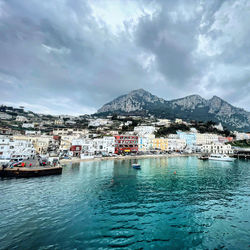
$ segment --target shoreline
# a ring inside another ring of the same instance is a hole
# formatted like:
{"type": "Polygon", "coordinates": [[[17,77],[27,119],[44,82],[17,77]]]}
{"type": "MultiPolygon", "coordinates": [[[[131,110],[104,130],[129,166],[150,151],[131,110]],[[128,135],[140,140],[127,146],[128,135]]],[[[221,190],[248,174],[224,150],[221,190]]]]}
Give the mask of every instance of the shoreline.
{"type": "Polygon", "coordinates": [[[104,157],[98,158],[82,159],[78,158],[68,159],[64,159],[60,160],[60,165],[64,164],[75,163],[85,162],[92,161],[98,161],[117,160],[129,160],[138,159],[157,158],[163,158],[180,157],[197,156],[200,154],[194,153],[190,154],[172,154],[166,155],[168,154],[162,155],[144,155],[126,156],[120,156],[104,157]]]}

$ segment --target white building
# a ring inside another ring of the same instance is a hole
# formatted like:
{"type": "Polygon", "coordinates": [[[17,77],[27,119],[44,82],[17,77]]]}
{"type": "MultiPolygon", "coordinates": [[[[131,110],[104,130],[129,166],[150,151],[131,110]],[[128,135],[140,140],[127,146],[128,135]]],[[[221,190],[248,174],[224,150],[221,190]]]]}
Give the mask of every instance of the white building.
{"type": "Polygon", "coordinates": [[[138,126],[134,128],[134,133],[137,134],[137,135],[142,137],[146,135],[153,134],[155,131],[155,127],[153,126],[138,126]]]}
{"type": "Polygon", "coordinates": [[[155,135],[153,134],[145,134],[145,135],[138,138],[138,151],[145,152],[145,151],[149,151],[153,149],[153,139],[155,139],[155,135]]]}
{"type": "Polygon", "coordinates": [[[41,135],[41,131],[30,130],[26,130],[25,133],[25,135],[41,135]]]}
{"type": "Polygon", "coordinates": [[[14,140],[11,138],[3,136],[0,136],[0,159],[4,159],[19,158],[28,159],[26,158],[31,157],[35,155],[35,150],[32,144],[32,143],[29,142],[24,140],[14,140]]]}
{"type": "Polygon", "coordinates": [[[233,151],[230,144],[225,145],[227,144],[215,143],[217,144],[202,145],[201,147],[201,151],[202,153],[217,154],[233,154],[233,151]]]}
{"type": "Polygon", "coordinates": [[[36,152],[40,154],[46,154],[49,147],[53,142],[53,137],[48,135],[38,135],[28,134],[26,135],[17,135],[13,136],[13,139],[17,141],[26,141],[34,146],[36,152]]]}
{"type": "Polygon", "coordinates": [[[2,112],[0,112],[0,119],[7,120],[8,120],[12,118],[12,116],[6,113],[2,112]]]}
{"type": "Polygon", "coordinates": [[[89,132],[89,130],[88,129],[84,129],[68,128],[57,128],[59,129],[54,129],[53,131],[53,135],[60,136],[72,135],[79,136],[86,136],[89,132]]]}
{"type": "Polygon", "coordinates": [[[106,136],[107,137],[91,139],[89,138],[81,138],[72,140],[72,146],[81,146],[82,148],[82,154],[88,155],[105,154],[113,154],[115,151],[115,139],[114,137],[106,136]]]}
{"type": "Polygon", "coordinates": [[[16,121],[21,122],[28,122],[28,119],[26,117],[18,115],[16,118],[16,121]]]}
{"type": "Polygon", "coordinates": [[[172,138],[168,138],[168,151],[180,151],[184,150],[184,149],[186,146],[186,140],[184,139],[172,138]]]}
{"type": "Polygon", "coordinates": [[[108,124],[110,122],[112,123],[112,121],[107,120],[109,119],[93,119],[95,120],[90,120],[89,125],[88,123],[89,128],[90,126],[95,127],[102,126],[108,124]]]}
{"type": "Polygon", "coordinates": [[[32,123],[23,123],[22,126],[24,128],[34,128],[34,124],[32,123]]]}
{"type": "Polygon", "coordinates": [[[235,139],[238,140],[246,140],[250,139],[250,134],[248,133],[236,132],[234,133],[236,137],[235,139]]]}
{"type": "Polygon", "coordinates": [[[202,134],[198,133],[196,135],[196,145],[210,144],[217,143],[218,143],[218,137],[219,139],[218,135],[214,134],[206,133],[202,134]]]}
{"type": "Polygon", "coordinates": [[[184,123],[183,122],[183,120],[178,118],[176,118],[175,121],[175,123],[180,124],[184,123]]]}
{"type": "Polygon", "coordinates": [[[158,119],[158,122],[156,124],[160,126],[162,126],[169,127],[171,124],[171,120],[167,119],[158,119]]]}
{"type": "Polygon", "coordinates": [[[134,123],[131,121],[127,121],[123,124],[126,126],[132,125],[134,123]]]}

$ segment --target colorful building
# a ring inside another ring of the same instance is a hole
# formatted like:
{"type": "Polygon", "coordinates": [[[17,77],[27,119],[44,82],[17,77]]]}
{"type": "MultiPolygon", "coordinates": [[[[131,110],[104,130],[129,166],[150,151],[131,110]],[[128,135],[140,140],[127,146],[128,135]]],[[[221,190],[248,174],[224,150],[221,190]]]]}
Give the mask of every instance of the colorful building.
{"type": "Polygon", "coordinates": [[[152,140],[152,145],[153,149],[164,151],[167,151],[168,149],[168,139],[164,138],[156,138],[152,140]]]}
{"type": "Polygon", "coordinates": [[[178,134],[180,139],[184,139],[186,142],[187,146],[192,146],[196,144],[196,134],[194,133],[190,133],[182,132],[178,131],[177,134],[178,134]]]}
{"type": "Polygon", "coordinates": [[[134,153],[138,151],[138,136],[130,135],[116,135],[115,138],[115,152],[116,154],[129,153],[133,152],[134,153]]]}
{"type": "Polygon", "coordinates": [[[154,138],[155,140],[155,135],[153,134],[149,134],[138,138],[138,150],[143,152],[148,151],[153,149],[153,144],[152,142],[154,138]]]}

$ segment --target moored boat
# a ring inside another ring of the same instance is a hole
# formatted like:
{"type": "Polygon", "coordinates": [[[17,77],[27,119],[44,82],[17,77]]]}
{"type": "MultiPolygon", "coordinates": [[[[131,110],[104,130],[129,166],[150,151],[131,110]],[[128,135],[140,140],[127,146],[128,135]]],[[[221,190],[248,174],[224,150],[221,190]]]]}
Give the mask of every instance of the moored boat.
{"type": "Polygon", "coordinates": [[[136,169],[141,169],[141,168],[140,164],[135,163],[131,165],[133,166],[132,167],[136,169]]]}
{"type": "Polygon", "coordinates": [[[234,158],[227,156],[229,155],[223,154],[211,154],[209,158],[207,159],[211,160],[220,161],[224,161],[231,162],[235,160],[234,158]]]}
{"type": "Polygon", "coordinates": [[[209,158],[209,156],[207,155],[200,155],[198,158],[198,159],[203,160],[208,160],[209,158]]]}

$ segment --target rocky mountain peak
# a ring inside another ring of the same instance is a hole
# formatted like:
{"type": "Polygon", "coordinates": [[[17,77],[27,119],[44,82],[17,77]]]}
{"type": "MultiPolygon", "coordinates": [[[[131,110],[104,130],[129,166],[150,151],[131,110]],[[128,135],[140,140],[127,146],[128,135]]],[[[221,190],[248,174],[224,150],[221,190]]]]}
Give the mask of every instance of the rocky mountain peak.
{"type": "Polygon", "coordinates": [[[182,109],[193,109],[197,107],[197,106],[201,106],[206,104],[206,100],[200,96],[198,95],[190,95],[188,96],[183,98],[172,100],[171,102],[174,106],[174,107],[178,106],[182,106],[182,109]]]}
{"type": "Polygon", "coordinates": [[[159,118],[166,118],[170,119],[181,118],[187,120],[207,121],[211,120],[218,123],[221,122],[223,126],[227,127],[230,129],[250,130],[250,113],[242,109],[233,106],[219,97],[214,95],[211,99],[205,99],[198,95],[190,95],[186,97],[167,101],[154,95],[143,89],[136,89],[125,95],[123,95],[104,105],[101,109],[98,110],[98,113],[126,113],[149,114],[153,115],[159,118]]]}

